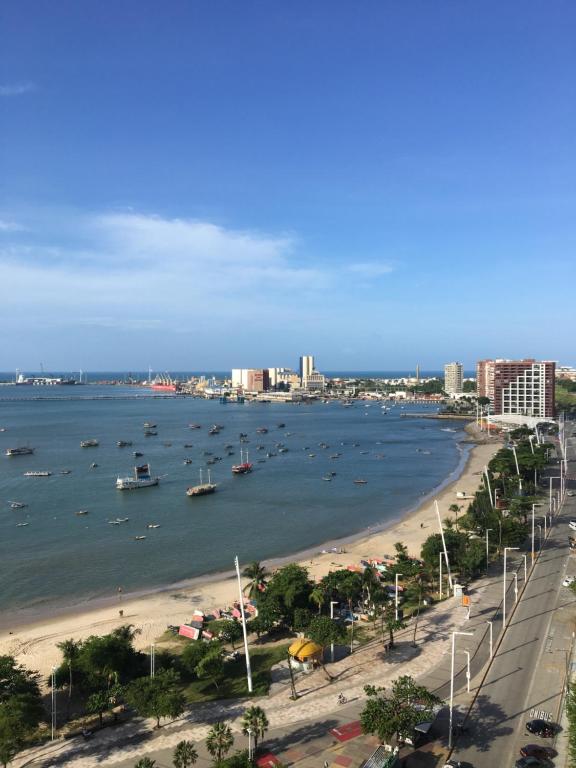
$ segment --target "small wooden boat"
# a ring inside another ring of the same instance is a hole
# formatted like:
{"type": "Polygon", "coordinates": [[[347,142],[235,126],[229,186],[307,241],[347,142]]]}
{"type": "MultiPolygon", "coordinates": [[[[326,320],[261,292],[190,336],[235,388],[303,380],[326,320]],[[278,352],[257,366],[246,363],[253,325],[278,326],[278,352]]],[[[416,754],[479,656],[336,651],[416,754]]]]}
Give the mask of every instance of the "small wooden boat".
{"type": "Polygon", "coordinates": [[[139,536],[135,536],[134,539],[136,541],[140,541],[146,539],[146,537],[145,535],[141,535],[139,536]]]}
{"type": "Polygon", "coordinates": [[[88,514],[88,510],[82,509],[84,510],[79,510],[76,512],[74,513],[78,516],[84,516],[88,514]]]}
{"type": "Polygon", "coordinates": [[[368,481],[364,479],[356,479],[352,482],[354,482],[354,484],[361,485],[367,484],[368,481]]]}
{"type": "Polygon", "coordinates": [[[145,527],[147,527],[147,529],[156,529],[160,527],[160,524],[149,524],[145,527]]]}

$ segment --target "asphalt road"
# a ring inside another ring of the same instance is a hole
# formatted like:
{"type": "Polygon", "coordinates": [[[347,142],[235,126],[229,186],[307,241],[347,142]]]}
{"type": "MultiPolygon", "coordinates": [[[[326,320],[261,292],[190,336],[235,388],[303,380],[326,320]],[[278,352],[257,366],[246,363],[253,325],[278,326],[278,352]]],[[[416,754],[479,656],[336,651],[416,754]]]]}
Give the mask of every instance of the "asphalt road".
{"type": "MultiPolygon", "coordinates": [[[[564,574],[576,572],[576,563],[569,562],[568,520],[576,517],[576,497],[566,497],[562,513],[556,520],[523,594],[510,617],[514,597],[508,599],[508,628],[470,713],[468,729],[458,741],[453,757],[468,762],[476,768],[513,767],[521,746],[527,743],[552,743],[526,734],[525,723],[535,716],[533,710],[542,710],[557,720],[566,667],[567,653],[550,654],[555,636],[561,646],[569,650],[572,640],[572,621],[568,621],[566,608],[570,606],[573,617],[576,600],[572,592],[561,585],[564,574]]],[[[568,477],[575,473],[574,441],[568,441],[568,477]]],[[[575,481],[568,481],[567,489],[576,488],[575,481]]],[[[536,513],[541,516],[546,509],[540,508],[536,513]]]]}

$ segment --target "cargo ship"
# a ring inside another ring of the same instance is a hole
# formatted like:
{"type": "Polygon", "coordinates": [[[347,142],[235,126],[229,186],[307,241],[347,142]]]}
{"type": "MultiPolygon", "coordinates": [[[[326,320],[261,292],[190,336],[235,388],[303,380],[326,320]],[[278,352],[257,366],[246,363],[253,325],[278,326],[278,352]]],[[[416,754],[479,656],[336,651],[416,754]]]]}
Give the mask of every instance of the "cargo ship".
{"type": "Polygon", "coordinates": [[[180,390],[180,384],[172,379],[168,374],[157,376],[154,380],[149,383],[152,390],[159,391],[175,392],[180,390]]]}

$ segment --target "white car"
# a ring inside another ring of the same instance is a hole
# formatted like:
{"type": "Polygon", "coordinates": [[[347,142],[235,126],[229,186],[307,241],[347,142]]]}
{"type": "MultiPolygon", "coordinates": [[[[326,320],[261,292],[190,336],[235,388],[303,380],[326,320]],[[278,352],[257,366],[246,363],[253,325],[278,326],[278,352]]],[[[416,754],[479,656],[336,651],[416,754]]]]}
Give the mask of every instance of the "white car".
{"type": "Polygon", "coordinates": [[[572,497],[576,495],[576,493],[573,491],[567,491],[567,496],[572,497]]]}
{"type": "Polygon", "coordinates": [[[576,520],[571,520],[569,523],[569,527],[573,530],[576,530],[576,520]]]}
{"type": "Polygon", "coordinates": [[[576,576],[566,576],[562,582],[562,586],[567,587],[569,587],[572,583],[576,581],[576,576]]]}

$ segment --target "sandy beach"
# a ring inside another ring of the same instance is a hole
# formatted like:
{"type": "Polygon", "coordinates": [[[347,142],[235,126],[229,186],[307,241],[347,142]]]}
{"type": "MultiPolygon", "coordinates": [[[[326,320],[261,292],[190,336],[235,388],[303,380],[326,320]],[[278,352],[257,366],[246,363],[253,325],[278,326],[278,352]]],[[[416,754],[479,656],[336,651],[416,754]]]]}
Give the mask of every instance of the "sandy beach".
{"type": "MultiPolygon", "coordinates": [[[[47,675],[52,667],[60,663],[61,655],[56,644],[71,637],[77,640],[96,634],[104,634],[121,625],[129,623],[140,630],[135,642],[138,648],[145,649],[163,633],[168,625],[177,625],[190,619],[192,609],[199,608],[205,611],[228,606],[238,597],[236,579],[230,574],[220,574],[193,580],[184,585],[137,597],[126,596],[75,612],[14,625],[0,631],[0,654],[12,655],[27,668],[47,675]]],[[[479,441],[473,447],[459,477],[429,496],[413,511],[400,520],[381,530],[365,532],[342,542],[330,542],[312,552],[283,559],[288,562],[297,561],[308,569],[311,577],[316,580],[332,570],[358,563],[362,560],[394,553],[394,542],[403,541],[411,555],[419,556],[422,543],[430,535],[439,530],[433,501],[438,502],[442,517],[453,516],[449,511],[450,505],[455,503],[464,506],[469,502],[457,498],[456,493],[461,490],[471,495],[478,488],[483,468],[501,446],[500,441],[477,432],[474,424],[467,427],[471,439],[479,441]]]]}

